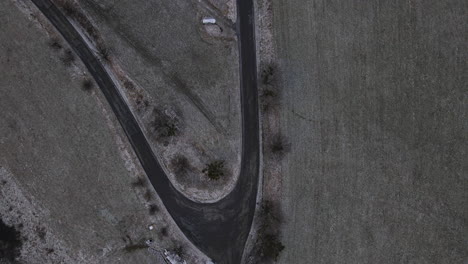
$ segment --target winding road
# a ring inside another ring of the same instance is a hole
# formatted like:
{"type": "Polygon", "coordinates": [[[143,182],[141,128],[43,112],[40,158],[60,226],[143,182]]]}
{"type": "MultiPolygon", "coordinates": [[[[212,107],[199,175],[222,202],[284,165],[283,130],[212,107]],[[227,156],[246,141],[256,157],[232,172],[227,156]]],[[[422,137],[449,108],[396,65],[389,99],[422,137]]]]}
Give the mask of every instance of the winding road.
{"type": "Polygon", "coordinates": [[[242,151],[240,176],[232,192],[216,203],[197,203],[187,198],[176,190],[164,172],[130,109],[110,77],[99,60],[66,17],[50,0],[31,0],[57,29],[84,63],[105,96],[122,127],[151,183],[160,197],[171,216],[189,240],[217,263],[240,263],[255,211],[259,171],[259,129],[258,98],[256,74],[256,62],[254,18],[253,0],[237,0],[238,17],[237,22],[238,41],[240,56],[242,123],[242,151]]]}

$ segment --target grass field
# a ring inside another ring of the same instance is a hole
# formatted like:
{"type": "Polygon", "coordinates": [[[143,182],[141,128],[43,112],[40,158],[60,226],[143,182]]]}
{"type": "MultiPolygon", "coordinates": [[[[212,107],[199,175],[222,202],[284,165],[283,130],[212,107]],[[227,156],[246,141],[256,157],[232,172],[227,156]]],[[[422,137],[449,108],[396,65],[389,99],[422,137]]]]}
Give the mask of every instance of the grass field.
{"type": "Polygon", "coordinates": [[[285,249],[278,263],[463,263],[467,260],[468,178],[466,163],[467,121],[466,95],[467,71],[467,6],[465,1],[325,1],[273,0],[275,42],[282,81],[282,131],[291,143],[291,150],[283,163],[283,211],[285,219],[282,232],[285,249]]]}
{"type": "MultiPolygon", "coordinates": [[[[159,156],[162,163],[172,172],[171,162],[175,156],[182,155],[187,157],[192,169],[188,180],[169,174],[176,187],[190,197],[206,201],[220,198],[229,190],[237,176],[240,148],[240,101],[237,44],[234,31],[228,27],[223,30],[224,38],[209,38],[201,24],[201,18],[204,14],[203,6],[196,1],[142,1],[101,1],[85,0],[80,2],[80,6],[89,16],[109,49],[114,65],[118,64],[120,68],[144,94],[144,99],[148,104],[144,111],[135,111],[151,142],[154,150],[159,156]],[[163,143],[154,140],[153,125],[154,114],[152,108],[177,118],[177,135],[170,137],[163,143]],[[206,164],[214,160],[225,160],[230,176],[214,185],[201,172],[206,164]]],[[[131,105],[135,100],[128,96],[131,105]]]]}
{"type": "Polygon", "coordinates": [[[88,74],[76,56],[68,52],[66,44],[59,39],[60,45],[51,45],[52,41],[45,30],[32,18],[34,13],[23,12],[10,0],[0,2],[0,66],[1,70],[0,87],[0,217],[6,225],[15,227],[20,234],[22,243],[20,263],[150,263],[157,258],[146,249],[145,240],[152,238],[160,248],[168,248],[182,244],[189,259],[194,251],[176,240],[182,239],[179,231],[173,227],[165,211],[151,187],[145,190],[148,185],[145,181],[135,185],[137,176],[145,178],[132,150],[99,89],[86,82],[88,74]],[[153,231],[147,230],[150,224],[156,225],[153,231]]]}

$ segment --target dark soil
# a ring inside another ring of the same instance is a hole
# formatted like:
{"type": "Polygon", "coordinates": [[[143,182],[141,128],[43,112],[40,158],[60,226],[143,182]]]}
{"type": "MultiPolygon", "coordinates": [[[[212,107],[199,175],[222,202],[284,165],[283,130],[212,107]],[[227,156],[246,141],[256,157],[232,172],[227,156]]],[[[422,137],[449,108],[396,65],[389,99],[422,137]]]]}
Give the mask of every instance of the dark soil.
{"type": "Polygon", "coordinates": [[[0,260],[6,260],[14,263],[19,256],[22,245],[21,236],[20,232],[16,230],[13,226],[8,226],[4,223],[2,219],[0,219],[0,260]]]}

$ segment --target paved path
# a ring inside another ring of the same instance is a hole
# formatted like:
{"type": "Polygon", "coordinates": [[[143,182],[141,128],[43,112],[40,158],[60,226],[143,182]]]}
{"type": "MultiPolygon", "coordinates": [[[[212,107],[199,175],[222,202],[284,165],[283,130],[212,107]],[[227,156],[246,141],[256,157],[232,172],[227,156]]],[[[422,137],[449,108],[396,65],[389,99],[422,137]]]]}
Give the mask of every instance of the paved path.
{"type": "Polygon", "coordinates": [[[98,59],[91,51],[79,34],[59,9],[48,0],[32,0],[35,4],[64,37],[86,66],[105,96],[127,136],[149,179],[169,212],[177,224],[187,237],[200,249],[217,263],[240,263],[244,247],[251,225],[255,208],[258,182],[259,162],[259,132],[258,97],[256,79],[256,60],[253,17],[253,4],[251,0],[237,0],[237,6],[239,11],[237,26],[239,42],[241,74],[242,132],[243,136],[241,167],[241,173],[238,181],[232,192],[221,200],[215,203],[197,203],[188,199],[176,190],[168,179],[157,160],[135,118],[110,77],[98,59]]]}

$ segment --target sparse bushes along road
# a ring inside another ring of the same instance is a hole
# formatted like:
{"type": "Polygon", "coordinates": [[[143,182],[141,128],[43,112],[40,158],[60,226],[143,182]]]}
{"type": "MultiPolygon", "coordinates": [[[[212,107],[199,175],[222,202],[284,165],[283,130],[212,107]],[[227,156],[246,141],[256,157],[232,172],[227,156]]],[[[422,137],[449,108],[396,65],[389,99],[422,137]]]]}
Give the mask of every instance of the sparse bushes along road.
{"type": "Polygon", "coordinates": [[[261,75],[262,84],[267,85],[272,83],[274,79],[274,75],[275,69],[274,65],[270,64],[265,67],[262,72],[261,75]]]}
{"type": "Polygon", "coordinates": [[[260,97],[261,105],[261,111],[266,112],[275,107],[278,107],[280,104],[279,92],[278,91],[276,77],[275,75],[276,67],[274,64],[268,64],[263,67],[260,75],[261,83],[260,87],[261,87],[260,97]]]}
{"type": "Polygon", "coordinates": [[[253,250],[252,263],[270,263],[277,260],[284,247],[280,240],[279,235],[281,220],[281,215],[278,208],[275,204],[270,201],[264,201],[260,210],[259,219],[259,227],[255,244],[253,250]]]}

